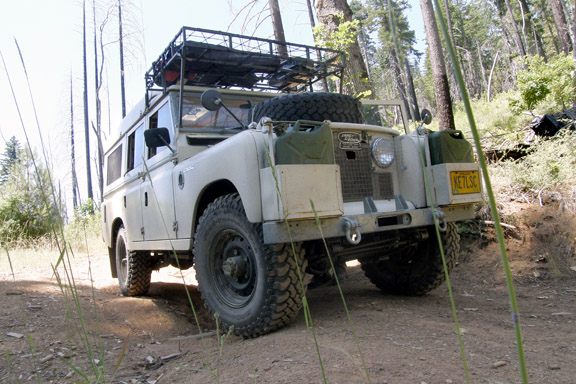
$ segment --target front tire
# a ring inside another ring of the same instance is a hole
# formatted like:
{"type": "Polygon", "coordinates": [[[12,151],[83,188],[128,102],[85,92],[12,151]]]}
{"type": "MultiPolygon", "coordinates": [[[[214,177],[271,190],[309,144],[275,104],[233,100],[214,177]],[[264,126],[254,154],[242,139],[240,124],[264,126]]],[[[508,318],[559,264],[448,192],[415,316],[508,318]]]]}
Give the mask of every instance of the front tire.
{"type": "Polygon", "coordinates": [[[117,275],[121,291],[124,296],[138,296],[145,295],[148,291],[150,287],[152,265],[150,256],[143,252],[132,251],[128,249],[127,237],[125,228],[121,226],[118,232],[116,240],[116,265],[117,275]]]}
{"type": "MultiPolygon", "coordinates": [[[[360,260],[361,266],[365,274],[373,284],[385,292],[394,294],[409,295],[423,295],[440,286],[445,280],[445,276],[440,249],[437,239],[435,226],[427,227],[428,238],[416,246],[403,249],[395,253],[388,259],[380,261],[360,260]]],[[[460,245],[460,238],[457,226],[453,223],[448,223],[446,231],[440,233],[448,272],[452,271],[456,264],[458,257],[460,245]]]]}
{"type": "Polygon", "coordinates": [[[199,289],[207,307],[213,314],[217,314],[218,320],[224,329],[234,328],[234,334],[245,337],[256,337],[283,327],[294,319],[302,307],[302,300],[306,290],[300,279],[305,268],[305,261],[301,244],[294,244],[295,254],[290,244],[267,245],[263,243],[261,224],[252,223],[248,221],[238,194],[230,194],[217,199],[207,207],[200,219],[196,233],[194,249],[196,274],[199,289]]]}

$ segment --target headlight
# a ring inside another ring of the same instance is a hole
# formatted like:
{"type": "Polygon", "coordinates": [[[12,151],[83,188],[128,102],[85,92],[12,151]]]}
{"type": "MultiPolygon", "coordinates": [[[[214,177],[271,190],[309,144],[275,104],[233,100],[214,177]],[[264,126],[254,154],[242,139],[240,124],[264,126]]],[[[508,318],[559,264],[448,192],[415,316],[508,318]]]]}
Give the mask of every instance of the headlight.
{"type": "Polygon", "coordinates": [[[384,138],[377,138],[372,144],[372,155],[373,159],[378,166],[385,168],[391,165],[394,160],[395,156],[394,151],[394,147],[393,143],[389,140],[384,138]]]}

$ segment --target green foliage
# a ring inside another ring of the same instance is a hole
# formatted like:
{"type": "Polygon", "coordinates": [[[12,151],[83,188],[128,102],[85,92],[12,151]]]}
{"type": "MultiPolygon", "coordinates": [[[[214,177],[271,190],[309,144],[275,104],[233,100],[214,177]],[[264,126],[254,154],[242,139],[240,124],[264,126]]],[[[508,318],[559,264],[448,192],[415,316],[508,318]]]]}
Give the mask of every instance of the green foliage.
{"type": "Polygon", "coordinates": [[[0,241],[4,244],[10,244],[39,238],[51,233],[54,224],[59,222],[60,208],[52,196],[50,182],[50,172],[33,154],[26,150],[22,150],[19,146],[13,146],[14,142],[8,142],[6,153],[10,152],[12,157],[5,156],[2,162],[3,165],[8,164],[3,171],[5,172],[0,188],[0,231],[0,241]],[[37,159],[35,168],[33,159],[37,159]],[[16,151],[11,151],[14,147],[16,151]]]}
{"type": "MultiPolygon", "coordinates": [[[[334,31],[329,31],[326,26],[321,24],[320,26],[314,28],[314,35],[316,43],[318,46],[343,52],[347,58],[348,57],[351,46],[357,42],[357,38],[360,21],[356,19],[351,21],[346,21],[344,15],[341,13],[336,15],[338,27],[334,31]]],[[[358,74],[352,74],[358,78],[354,79],[349,79],[345,81],[345,87],[349,86],[354,90],[354,80],[362,82],[367,81],[367,80],[358,76],[358,74]]],[[[357,92],[354,96],[358,98],[369,98],[372,93],[370,89],[362,92],[355,91],[357,92]]]]}
{"type": "Polygon", "coordinates": [[[95,202],[90,198],[89,198],[84,202],[79,205],[80,206],[75,207],[74,213],[74,217],[75,221],[83,221],[87,219],[96,214],[95,206],[95,202]]]}
{"type": "Polygon", "coordinates": [[[324,25],[320,25],[314,28],[314,35],[316,43],[320,47],[342,51],[346,53],[349,49],[350,45],[354,44],[356,40],[358,27],[359,27],[359,20],[345,21],[343,14],[336,15],[338,22],[338,28],[331,32],[324,25]]]}
{"type": "Polygon", "coordinates": [[[519,96],[510,100],[510,107],[516,114],[526,110],[533,112],[543,101],[549,104],[553,102],[557,109],[561,108],[565,109],[567,105],[572,105],[575,99],[574,95],[576,92],[576,77],[575,75],[576,67],[573,61],[570,57],[563,55],[559,55],[546,62],[539,56],[534,56],[525,58],[526,69],[522,70],[517,73],[517,85],[519,92],[519,96]]]}
{"type": "MultiPolygon", "coordinates": [[[[489,102],[484,99],[471,100],[471,107],[476,119],[476,124],[479,134],[483,141],[483,145],[490,147],[501,146],[512,147],[519,143],[524,141],[526,134],[522,128],[526,127],[532,119],[529,115],[518,115],[512,112],[508,105],[507,101],[513,93],[503,93],[497,95],[489,102]]],[[[467,115],[461,103],[455,104],[454,116],[456,129],[461,130],[467,139],[471,140],[472,136],[467,115]]],[[[429,128],[433,130],[438,130],[438,119],[434,119],[429,128]]]]}
{"type": "Polygon", "coordinates": [[[520,161],[507,161],[498,163],[491,168],[491,173],[499,177],[503,180],[507,180],[507,184],[504,188],[510,190],[516,190],[521,192],[533,189],[540,190],[555,187],[561,184],[568,183],[572,183],[576,181],[576,132],[567,130],[561,130],[555,137],[540,141],[527,156],[520,161]]]}
{"type": "Polygon", "coordinates": [[[64,234],[67,241],[74,251],[86,252],[90,249],[98,249],[98,247],[104,245],[101,235],[101,216],[99,211],[94,211],[94,207],[91,214],[79,214],[78,211],[83,211],[81,207],[89,207],[89,202],[87,201],[78,207],[74,217],[64,228],[64,234]]]}

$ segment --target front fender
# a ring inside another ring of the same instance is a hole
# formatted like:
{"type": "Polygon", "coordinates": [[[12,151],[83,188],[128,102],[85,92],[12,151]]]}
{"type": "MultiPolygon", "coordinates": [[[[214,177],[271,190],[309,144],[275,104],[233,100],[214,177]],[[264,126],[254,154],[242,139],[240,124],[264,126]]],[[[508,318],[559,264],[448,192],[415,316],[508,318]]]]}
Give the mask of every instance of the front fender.
{"type": "Polygon", "coordinates": [[[258,147],[256,142],[258,138],[254,131],[244,131],[217,144],[178,164],[174,169],[176,217],[179,226],[178,237],[192,237],[194,229],[194,219],[197,215],[198,202],[206,187],[223,180],[229,181],[240,195],[248,220],[252,222],[262,222],[262,216],[259,167],[260,163],[258,147]]]}

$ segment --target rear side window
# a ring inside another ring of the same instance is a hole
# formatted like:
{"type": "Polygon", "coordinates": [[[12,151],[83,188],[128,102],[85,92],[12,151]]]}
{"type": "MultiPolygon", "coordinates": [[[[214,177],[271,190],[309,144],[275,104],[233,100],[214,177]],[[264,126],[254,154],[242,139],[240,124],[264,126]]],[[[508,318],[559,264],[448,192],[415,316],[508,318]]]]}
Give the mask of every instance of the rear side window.
{"type": "Polygon", "coordinates": [[[127,172],[139,166],[142,162],[143,150],[144,146],[143,139],[143,130],[144,126],[142,123],[137,129],[128,136],[128,141],[127,164],[127,172]]]}
{"type": "Polygon", "coordinates": [[[115,181],[120,178],[121,174],[122,162],[122,145],[120,145],[107,157],[107,176],[106,181],[107,179],[106,185],[109,185],[115,181]]]}

